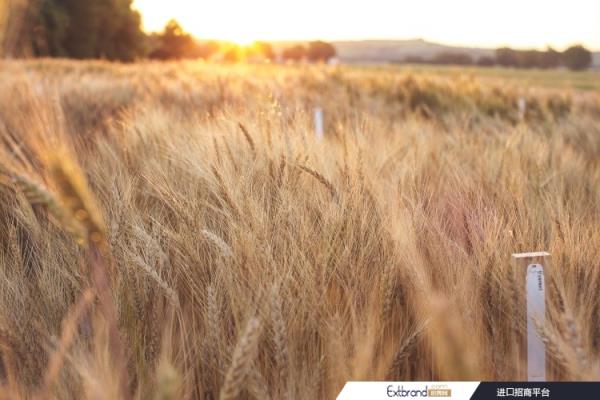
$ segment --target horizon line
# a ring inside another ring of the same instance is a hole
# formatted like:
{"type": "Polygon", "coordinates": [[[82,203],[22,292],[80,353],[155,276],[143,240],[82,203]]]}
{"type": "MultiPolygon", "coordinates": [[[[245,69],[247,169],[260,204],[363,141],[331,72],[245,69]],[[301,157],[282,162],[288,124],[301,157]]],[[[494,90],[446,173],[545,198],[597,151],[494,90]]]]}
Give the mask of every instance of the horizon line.
{"type": "MultiPolygon", "coordinates": [[[[510,48],[516,50],[532,50],[543,51],[551,48],[558,51],[563,51],[572,46],[580,45],[594,53],[600,53],[600,47],[591,47],[581,42],[575,42],[562,46],[555,46],[548,44],[541,46],[517,46],[506,43],[495,46],[447,42],[431,40],[420,37],[400,38],[387,37],[347,38],[339,38],[329,39],[321,37],[311,37],[302,39],[256,39],[249,43],[259,42],[276,43],[282,44],[287,43],[298,43],[316,41],[322,41],[334,43],[338,42],[423,42],[429,44],[458,48],[471,49],[494,50],[501,48],[510,48]]],[[[211,41],[236,43],[235,40],[211,37],[203,38],[188,32],[196,41],[211,41]]],[[[147,34],[159,34],[161,31],[152,31],[147,34]]]]}

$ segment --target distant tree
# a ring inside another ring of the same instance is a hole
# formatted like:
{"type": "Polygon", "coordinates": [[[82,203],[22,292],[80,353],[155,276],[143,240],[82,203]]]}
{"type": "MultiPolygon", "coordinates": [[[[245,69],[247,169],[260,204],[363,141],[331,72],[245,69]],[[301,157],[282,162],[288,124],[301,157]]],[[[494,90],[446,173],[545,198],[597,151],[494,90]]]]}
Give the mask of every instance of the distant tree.
{"type": "Polygon", "coordinates": [[[110,10],[106,9],[108,5],[103,1],[91,1],[89,2],[73,0],[50,0],[59,3],[63,3],[68,17],[68,21],[65,38],[63,45],[68,56],[76,58],[99,58],[103,49],[99,49],[97,45],[100,33],[100,20],[105,18],[103,14],[108,14],[110,10]]]}
{"type": "Polygon", "coordinates": [[[520,68],[533,68],[541,66],[542,52],[535,50],[522,50],[520,51],[515,51],[517,62],[516,66],[520,68]]]}
{"type": "MultiPolygon", "coordinates": [[[[501,48],[496,50],[496,63],[500,65],[521,68],[555,68],[562,64],[566,65],[565,57],[565,53],[562,54],[549,47],[546,51],[530,50],[516,50],[508,48],[501,48]]],[[[574,46],[570,57],[574,67],[578,62],[582,63],[582,69],[590,65],[585,63],[585,50],[579,46],[574,46]]]]}
{"type": "Polygon", "coordinates": [[[562,64],[572,70],[582,70],[590,67],[592,60],[592,56],[590,51],[580,45],[576,45],[569,48],[562,53],[562,64]]]}
{"type": "Polygon", "coordinates": [[[437,64],[463,65],[469,65],[473,64],[473,59],[469,54],[460,52],[443,52],[438,54],[434,57],[433,62],[437,64]]]}
{"type": "Polygon", "coordinates": [[[496,50],[496,61],[499,65],[507,67],[511,66],[515,68],[518,64],[518,58],[517,53],[515,50],[508,48],[500,48],[496,50]]]}
{"type": "Polygon", "coordinates": [[[424,57],[417,55],[407,55],[403,60],[404,63],[415,64],[424,64],[429,63],[424,57]]]}
{"type": "Polygon", "coordinates": [[[194,53],[198,58],[207,59],[209,58],[218,52],[221,46],[217,41],[209,40],[211,41],[207,41],[197,42],[196,44],[194,53]]]}
{"type": "Polygon", "coordinates": [[[314,41],[309,43],[307,51],[307,58],[311,61],[321,61],[325,62],[332,58],[336,56],[336,51],[333,45],[329,43],[321,41],[314,41]]]}
{"type": "Polygon", "coordinates": [[[222,54],[223,58],[223,61],[231,63],[236,63],[242,60],[242,50],[240,46],[236,44],[232,43],[229,44],[229,45],[225,47],[222,54]]]}
{"type": "Polygon", "coordinates": [[[561,53],[557,51],[550,47],[546,51],[541,54],[540,63],[540,67],[548,69],[549,68],[554,68],[558,67],[561,63],[561,53]]]}
{"type": "Polygon", "coordinates": [[[146,54],[146,35],[141,29],[141,15],[131,9],[132,0],[110,0],[106,2],[118,5],[112,11],[104,14],[100,21],[99,32],[97,40],[97,50],[100,57],[116,60],[131,61],[146,54]]]}
{"type": "Polygon", "coordinates": [[[177,21],[172,19],[173,20],[168,21],[162,33],[157,36],[157,47],[150,52],[149,57],[151,58],[164,60],[169,59],[195,58],[197,50],[195,41],[192,36],[184,31],[177,21]]]}
{"type": "Polygon", "coordinates": [[[481,56],[477,61],[477,65],[487,67],[494,66],[496,63],[496,61],[494,57],[488,56],[481,56]]]}
{"type": "Polygon", "coordinates": [[[65,47],[65,42],[69,20],[69,16],[64,6],[54,1],[42,1],[39,6],[37,13],[33,18],[33,28],[30,34],[32,48],[34,55],[68,57],[65,47]]]}
{"type": "Polygon", "coordinates": [[[282,57],[286,60],[295,61],[299,61],[307,57],[307,50],[305,46],[301,45],[295,45],[291,47],[289,47],[284,49],[282,53],[282,57]]]}
{"type": "Polygon", "coordinates": [[[269,43],[261,41],[256,41],[258,42],[253,43],[250,48],[252,53],[264,58],[264,59],[271,60],[275,59],[275,54],[272,45],[269,43]]]}
{"type": "Polygon", "coordinates": [[[144,50],[145,36],[141,29],[141,21],[139,13],[132,9],[132,0],[40,0],[33,3],[30,32],[27,33],[34,55],[82,58],[105,58],[113,60],[131,61],[143,54],[144,50]]]}

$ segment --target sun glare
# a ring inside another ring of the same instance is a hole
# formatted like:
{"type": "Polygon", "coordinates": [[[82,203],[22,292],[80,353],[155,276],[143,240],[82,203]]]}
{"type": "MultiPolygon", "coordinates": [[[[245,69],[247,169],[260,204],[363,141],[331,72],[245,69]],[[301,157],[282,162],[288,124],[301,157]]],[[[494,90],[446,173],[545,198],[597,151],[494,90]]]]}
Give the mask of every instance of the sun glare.
{"type": "Polygon", "coordinates": [[[258,39],[241,33],[238,35],[239,34],[234,34],[228,38],[224,38],[224,40],[230,41],[241,46],[248,46],[257,41],[258,39]]]}
{"type": "Polygon", "coordinates": [[[267,40],[276,39],[286,35],[285,27],[281,26],[274,33],[269,22],[268,11],[262,9],[266,7],[278,8],[277,1],[268,2],[258,1],[258,5],[247,2],[234,2],[230,1],[216,2],[169,1],[167,6],[163,0],[136,0],[134,4],[142,13],[144,28],[149,31],[160,31],[169,19],[174,18],[181,24],[184,29],[199,38],[224,40],[233,42],[240,45],[248,45],[258,40],[267,40]]]}

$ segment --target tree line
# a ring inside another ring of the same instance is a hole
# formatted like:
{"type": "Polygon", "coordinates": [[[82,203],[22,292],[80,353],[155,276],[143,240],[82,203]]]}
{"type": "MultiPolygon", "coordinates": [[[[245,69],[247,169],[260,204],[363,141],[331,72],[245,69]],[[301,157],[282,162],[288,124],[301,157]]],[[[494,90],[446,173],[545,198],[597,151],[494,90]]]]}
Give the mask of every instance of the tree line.
{"type": "Polygon", "coordinates": [[[325,62],[336,56],[336,50],[332,44],[321,41],[313,41],[306,44],[295,44],[276,52],[270,42],[258,41],[246,46],[241,46],[235,43],[219,41],[198,41],[191,35],[185,32],[175,20],[170,20],[161,33],[156,33],[149,36],[149,50],[148,57],[152,59],[215,59],[232,62],[247,60],[253,61],[278,60],[325,62]]]}
{"type": "Polygon", "coordinates": [[[500,48],[496,50],[492,56],[484,56],[476,58],[469,54],[464,52],[442,52],[430,59],[411,56],[407,57],[402,61],[412,63],[419,63],[461,65],[498,66],[520,68],[538,68],[545,69],[561,67],[565,67],[574,70],[582,70],[590,67],[592,63],[592,53],[587,49],[580,45],[574,45],[562,52],[557,51],[551,48],[544,51],[534,50],[517,50],[509,48],[500,48]]]}
{"type": "MultiPolygon", "coordinates": [[[[110,60],[131,61],[142,58],[159,59],[163,60],[189,58],[217,59],[234,62],[244,60],[327,61],[336,56],[336,50],[330,43],[315,41],[305,44],[293,44],[282,49],[276,54],[271,44],[264,42],[257,42],[249,46],[217,41],[199,41],[183,30],[175,20],[169,21],[162,32],[148,35],[142,31],[140,14],[132,8],[132,0],[32,0],[25,14],[18,45],[13,47],[23,55],[80,58],[101,58],[110,60]]],[[[497,49],[493,55],[476,58],[467,53],[453,52],[443,52],[431,59],[408,57],[402,61],[409,62],[462,65],[499,66],[522,68],[553,68],[562,66],[575,70],[587,69],[592,63],[592,53],[579,44],[561,52],[550,48],[545,51],[504,48],[497,49]]]]}
{"type": "Polygon", "coordinates": [[[22,51],[31,51],[32,55],[37,56],[83,58],[102,58],[113,60],[132,61],[144,55],[147,49],[146,37],[141,28],[141,16],[132,9],[132,0],[37,0],[30,3],[24,22],[22,51]]]}
{"type": "Polygon", "coordinates": [[[24,15],[19,43],[13,56],[64,57],[83,59],[92,58],[125,61],[132,61],[143,58],[166,60],[171,59],[203,59],[214,58],[226,61],[257,60],[273,60],[280,58],[292,60],[325,61],[335,56],[335,49],[331,44],[320,41],[311,42],[306,45],[295,45],[276,54],[271,44],[264,42],[256,42],[249,46],[241,46],[234,43],[219,41],[199,41],[186,31],[174,20],[168,22],[162,32],[147,34],[141,29],[141,15],[131,7],[133,0],[33,0],[29,5],[24,15]]]}

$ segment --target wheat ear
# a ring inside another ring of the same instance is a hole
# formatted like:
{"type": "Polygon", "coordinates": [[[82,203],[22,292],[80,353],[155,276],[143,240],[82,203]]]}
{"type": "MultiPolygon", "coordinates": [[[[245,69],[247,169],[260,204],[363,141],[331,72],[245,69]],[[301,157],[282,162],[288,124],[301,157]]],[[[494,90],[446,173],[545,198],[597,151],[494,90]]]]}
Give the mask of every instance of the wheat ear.
{"type": "Polygon", "coordinates": [[[253,397],[258,400],[269,400],[271,399],[266,382],[259,369],[255,367],[256,368],[252,368],[249,378],[248,390],[253,397]]]}
{"type": "Polygon", "coordinates": [[[101,212],[81,170],[67,157],[54,157],[50,164],[50,169],[63,203],[86,230],[89,245],[87,249],[87,257],[90,268],[89,272],[91,281],[99,301],[100,309],[108,324],[109,338],[109,348],[117,369],[120,373],[120,387],[122,395],[126,400],[132,398],[125,350],[118,327],[116,306],[111,293],[105,223],[101,212]]]}
{"type": "Polygon", "coordinates": [[[258,318],[251,318],[248,322],[244,331],[235,348],[231,365],[226,375],[224,384],[220,394],[220,400],[232,400],[238,398],[242,388],[242,386],[249,376],[256,356],[261,330],[261,324],[258,318]]]}
{"type": "Polygon", "coordinates": [[[204,228],[201,232],[203,236],[215,245],[221,252],[225,257],[229,258],[233,258],[233,253],[229,245],[220,237],[214,233],[205,229],[204,228]]]}
{"type": "Polygon", "coordinates": [[[403,342],[397,351],[395,355],[391,366],[388,371],[388,379],[397,379],[396,375],[402,365],[402,362],[408,357],[409,351],[422,333],[428,324],[430,320],[427,320],[418,328],[406,339],[403,342]]]}
{"type": "Polygon", "coordinates": [[[12,174],[12,180],[14,184],[23,194],[25,198],[32,205],[40,205],[45,207],[48,212],[60,225],[63,229],[73,236],[76,241],[82,245],[87,245],[87,236],[84,227],[67,208],[65,208],[57,198],[41,184],[25,176],[12,174]]]}
{"type": "Polygon", "coordinates": [[[393,264],[388,264],[384,269],[382,278],[383,280],[382,284],[383,288],[383,302],[381,318],[382,323],[386,323],[385,322],[391,314],[393,305],[395,284],[396,284],[394,272],[394,268],[393,264]]]}
{"type": "Polygon", "coordinates": [[[233,214],[233,215],[238,220],[241,214],[238,208],[235,204],[231,196],[230,196],[228,188],[223,179],[221,175],[216,168],[212,165],[212,171],[218,183],[218,188],[220,193],[220,197],[223,202],[227,205],[233,214]]]}
{"type": "Polygon", "coordinates": [[[52,176],[58,187],[62,202],[70,211],[77,221],[86,228],[89,240],[95,243],[99,243],[103,241],[105,237],[106,229],[103,217],[93,195],[90,191],[81,171],[75,165],[68,161],[68,157],[63,159],[56,159],[50,164],[52,176]]]}
{"type": "Polygon", "coordinates": [[[320,183],[330,192],[331,196],[335,199],[337,198],[337,192],[335,188],[331,182],[326,179],[323,175],[316,171],[302,165],[297,165],[300,170],[305,172],[314,178],[320,183]]]}
{"type": "Polygon", "coordinates": [[[163,290],[167,297],[170,303],[175,307],[179,307],[179,299],[177,294],[168,284],[165,280],[161,278],[156,269],[151,267],[141,256],[135,254],[132,258],[136,265],[137,265],[145,271],[147,275],[153,279],[159,287],[163,290]]]}
{"type": "Polygon", "coordinates": [[[287,386],[289,360],[288,349],[286,342],[286,327],[282,309],[281,298],[279,294],[279,287],[275,286],[272,291],[271,296],[271,315],[273,327],[275,350],[275,359],[277,367],[278,385],[281,389],[282,398],[285,393],[287,386]]]}
{"type": "Polygon", "coordinates": [[[220,343],[220,339],[219,335],[220,331],[220,310],[216,291],[213,285],[210,285],[207,290],[207,311],[208,334],[212,360],[215,367],[219,367],[220,343]]]}
{"type": "Polygon", "coordinates": [[[254,142],[246,127],[241,123],[237,123],[240,128],[245,138],[248,143],[251,150],[254,155],[256,155],[256,147],[254,142]]]}

